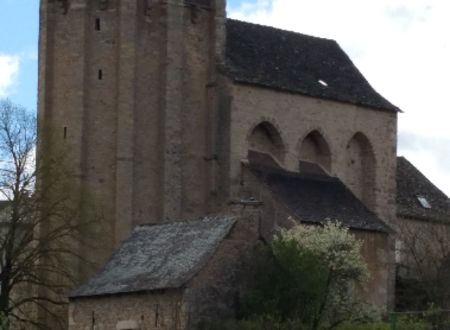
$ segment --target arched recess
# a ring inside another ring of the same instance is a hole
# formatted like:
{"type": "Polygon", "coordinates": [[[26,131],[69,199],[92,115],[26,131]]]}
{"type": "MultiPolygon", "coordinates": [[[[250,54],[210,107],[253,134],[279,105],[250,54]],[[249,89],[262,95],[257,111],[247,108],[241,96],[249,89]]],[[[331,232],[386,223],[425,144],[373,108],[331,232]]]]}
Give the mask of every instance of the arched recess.
{"type": "Polygon", "coordinates": [[[252,130],[249,136],[248,140],[249,146],[249,150],[255,151],[268,154],[272,156],[276,160],[281,163],[284,161],[285,151],[285,146],[279,132],[270,122],[264,121],[255,126],[252,130]]]}
{"type": "Polygon", "coordinates": [[[346,183],[356,196],[370,209],[374,209],[375,203],[375,179],[376,175],[375,170],[375,157],[372,145],[367,137],[358,131],[348,142],[346,149],[346,173],[345,178],[346,183]]]}
{"type": "Polygon", "coordinates": [[[320,166],[321,169],[330,174],[331,168],[331,154],[330,149],[328,144],[319,131],[315,130],[307,135],[302,141],[300,145],[299,153],[300,165],[300,172],[306,172],[302,167],[306,167],[305,164],[314,164],[320,166]]]}

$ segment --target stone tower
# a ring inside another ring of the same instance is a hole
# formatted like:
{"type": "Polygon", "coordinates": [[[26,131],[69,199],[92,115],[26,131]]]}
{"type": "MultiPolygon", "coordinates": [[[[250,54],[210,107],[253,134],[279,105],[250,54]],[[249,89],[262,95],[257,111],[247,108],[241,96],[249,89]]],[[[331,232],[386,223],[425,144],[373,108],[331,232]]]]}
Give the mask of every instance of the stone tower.
{"type": "Polygon", "coordinates": [[[219,81],[216,68],[222,61],[224,30],[225,0],[41,0],[40,20],[39,118],[41,136],[51,137],[53,143],[63,145],[70,158],[76,181],[101,210],[107,222],[98,237],[107,252],[96,261],[100,264],[129,233],[134,224],[166,222],[189,218],[217,210],[218,201],[216,188],[217,172],[215,145],[217,140],[216,107],[219,81]]]}

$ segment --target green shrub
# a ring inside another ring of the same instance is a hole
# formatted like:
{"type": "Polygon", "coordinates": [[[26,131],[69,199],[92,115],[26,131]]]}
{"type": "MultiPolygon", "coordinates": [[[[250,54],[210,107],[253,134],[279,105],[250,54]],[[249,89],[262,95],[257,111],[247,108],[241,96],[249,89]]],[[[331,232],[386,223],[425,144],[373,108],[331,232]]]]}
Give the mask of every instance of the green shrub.
{"type": "Polygon", "coordinates": [[[383,322],[363,323],[355,322],[346,322],[338,326],[336,330],[391,330],[390,324],[383,322]]]}
{"type": "Polygon", "coordinates": [[[247,318],[256,316],[269,315],[274,319],[286,320],[293,319],[299,319],[309,322],[313,319],[326,295],[326,284],[327,269],[317,262],[317,256],[308,251],[303,251],[292,241],[276,240],[271,247],[261,247],[258,256],[253,288],[246,298],[243,307],[243,316],[247,318]]]}
{"type": "Polygon", "coordinates": [[[310,330],[299,321],[282,321],[274,318],[270,316],[261,316],[250,319],[237,321],[235,320],[222,321],[207,323],[200,326],[199,330],[275,330],[310,330]]]}
{"type": "MultiPolygon", "coordinates": [[[[298,321],[282,321],[266,316],[264,317],[259,317],[246,320],[237,321],[233,320],[210,323],[202,325],[198,330],[310,330],[311,328],[304,325],[298,321]]],[[[327,330],[331,329],[340,330],[393,330],[391,322],[367,322],[369,323],[347,321],[334,328],[327,328],[321,327],[320,330],[327,330]]],[[[411,317],[401,317],[397,319],[395,329],[398,330],[427,330],[431,328],[425,321],[411,317]]]]}
{"type": "MultiPolygon", "coordinates": [[[[393,329],[391,322],[372,322],[368,323],[354,322],[345,322],[336,328],[336,330],[389,330],[393,329]]],[[[430,329],[428,323],[424,321],[417,318],[404,316],[398,318],[395,323],[395,330],[426,330],[430,329]]]]}
{"type": "Polygon", "coordinates": [[[355,299],[352,293],[352,284],[362,282],[368,277],[367,267],[360,254],[361,243],[345,228],[339,224],[328,221],[322,226],[312,226],[298,225],[289,230],[282,231],[269,246],[264,247],[257,253],[255,271],[251,277],[252,287],[249,294],[245,297],[241,316],[246,319],[259,316],[270,316],[274,319],[284,322],[291,320],[299,320],[310,329],[317,329],[342,322],[356,316],[359,320],[364,314],[364,305],[355,299]]]}
{"type": "Polygon", "coordinates": [[[409,317],[405,316],[399,318],[396,323],[396,330],[427,330],[430,328],[427,322],[414,317],[409,317]]]}

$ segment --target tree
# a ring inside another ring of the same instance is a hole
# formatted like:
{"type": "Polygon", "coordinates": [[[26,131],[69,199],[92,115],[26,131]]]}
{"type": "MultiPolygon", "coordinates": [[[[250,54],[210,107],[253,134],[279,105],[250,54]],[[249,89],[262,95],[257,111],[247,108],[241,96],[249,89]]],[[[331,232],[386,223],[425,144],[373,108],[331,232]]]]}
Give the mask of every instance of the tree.
{"type": "Polygon", "coordinates": [[[397,248],[397,288],[396,293],[397,307],[401,310],[426,310],[431,306],[442,309],[448,309],[450,306],[450,289],[448,284],[450,281],[450,225],[443,222],[426,222],[410,220],[403,220],[398,223],[397,248]]]}
{"type": "Polygon", "coordinates": [[[36,159],[37,127],[35,116],[25,109],[6,100],[1,100],[0,105],[0,195],[5,207],[1,210],[0,253],[0,313],[6,321],[22,324],[28,329],[31,325],[48,330],[47,320],[39,319],[37,311],[44,311],[56,319],[58,314],[52,306],[62,306],[67,303],[64,297],[67,288],[74,284],[74,265],[79,257],[76,253],[80,228],[78,204],[74,203],[73,194],[77,187],[70,186],[67,179],[70,175],[63,161],[63,157],[55,157],[50,160],[36,159]]]}
{"type": "Polygon", "coordinates": [[[284,321],[301,320],[308,329],[332,328],[344,321],[360,316],[359,312],[363,311],[364,304],[356,300],[355,296],[352,291],[354,284],[363,282],[368,276],[367,267],[360,253],[361,243],[345,228],[338,223],[327,222],[322,226],[312,226],[298,225],[289,230],[283,230],[273,241],[268,249],[264,249],[256,263],[256,271],[253,277],[254,286],[250,293],[244,306],[245,317],[263,315],[284,321]]]}

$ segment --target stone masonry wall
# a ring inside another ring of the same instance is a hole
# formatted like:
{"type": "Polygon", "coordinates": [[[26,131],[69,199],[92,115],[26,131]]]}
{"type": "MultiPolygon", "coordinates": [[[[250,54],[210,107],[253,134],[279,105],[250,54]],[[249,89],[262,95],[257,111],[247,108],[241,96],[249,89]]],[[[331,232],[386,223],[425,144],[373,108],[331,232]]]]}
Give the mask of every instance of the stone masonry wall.
{"type": "Polygon", "coordinates": [[[385,312],[393,307],[395,270],[393,251],[391,244],[392,237],[384,233],[355,230],[350,231],[363,243],[361,253],[364,259],[367,264],[370,276],[368,280],[363,286],[358,288],[358,295],[366,302],[377,308],[380,312],[385,312]]]}
{"type": "Polygon", "coordinates": [[[192,330],[197,329],[200,322],[224,319],[231,319],[236,317],[239,309],[239,303],[245,287],[246,276],[254,248],[259,238],[259,229],[261,218],[261,210],[259,205],[251,205],[237,204],[232,207],[232,213],[237,217],[237,221],[229,235],[223,240],[208,263],[198,275],[188,283],[183,299],[183,303],[189,316],[187,329],[192,330]]]}
{"type": "Polygon", "coordinates": [[[131,0],[127,1],[112,0],[104,1],[73,0],[63,1],[41,0],[39,91],[39,122],[42,145],[41,154],[51,157],[46,146],[54,144],[63,148],[73,169],[74,185],[81,185],[84,198],[89,198],[106,221],[93,232],[103,251],[83,251],[86,256],[96,255],[94,262],[100,266],[136,224],[179,220],[215,211],[216,192],[214,186],[216,151],[215,137],[217,126],[215,115],[217,84],[216,63],[220,61],[223,43],[224,0],[211,0],[208,6],[186,5],[184,0],[166,1],[131,0]]]}
{"type": "Polygon", "coordinates": [[[185,287],[175,290],[163,290],[152,293],[128,294],[100,297],[78,298],[71,301],[69,311],[69,330],[84,330],[88,329],[103,330],[117,329],[128,330],[132,329],[195,330],[201,321],[207,321],[236,317],[246,266],[259,236],[260,209],[258,205],[252,206],[237,204],[232,209],[233,214],[239,218],[237,222],[230,233],[220,244],[203,269],[188,282],[185,287]]]}
{"type": "Polygon", "coordinates": [[[163,292],[139,294],[132,294],[120,296],[100,297],[77,299],[71,302],[69,310],[69,330],[130,330],[134,329],[139,330],[143,329],[150,330],[156,329],[161,330],[179,330],[183,329],[186,321],[186,317],[181,306],[181,291],[177,290],[168,290],[163,292]]]}
{"type": "Polygon", "coordinates": [[[416,219],[402,216],[398,216],[397,223],[397,227],[398,233],[396,237],[396,263],[398,267],[398,276],[405,278],[413,278],[425,281],[428,277],[432,278],[436,276],[436,273],[444,271],[439,267],[445,267],[445,263],[441,266],[441,262],[447,260],[450,254],[450,227],[448,223],[433,221],[432,220],[416,219]]]}
{"type": "MultiPolygon", "coordinates": [[[[358,296],[366,302],[372,305],[382,311],[386,311],[389,307],[393,306],[395,269],[392,241],[392,236],[384,233],[351,229],[356,238],[363,242],[361,253],[368,266],[370,277],[363,287],[358,288],[358,296]]],[[[261,237],[267,241],[271,241],[279,228],[290,228],[298,223],[295,220],[290,218],[290,214],[288,209],[274,197],[272,193],[251,174],[248,170],[244,170],[243,185],[242,184],[241,194],[246,197],[253,197],[263,203],[260,209],[261,214],[260,231],[261,237]]]]}
{"type": "Polygon", "coordinates": [[[283,141],[286,152],[283,166],[287,169],[293,171],[298,171],[299,151],[302,141],[311,131],[316,130],[321,134],[329,147],[331,155],[331,167],[330,174],[338,177],[352,189],[357,195],[358,191],[357,187],[353,186],[354,178],[348,176],[353,174],[346,170],[351,162],[347,148],[349,142],[356,133],[362,133],[370,143],[373,151],[375,162],[374,167],[375,177],[373,190],[375,199],[373,205],[369,205],[384,221],[391,222],[395,220],[395,186],[397,118],[395,114],[349,104],[312,98],[301,95],[267,89],[259,87],[240,84],[235,84],[231,87],[232,103],[231,107],[230,156],[230,177],[233,188],[232,195],[236,195],[239,190],[239,182],[241,174],[240,160],[246,159],[248,150],[248,139],[253,128],[258,124],[264,121],[271,123],[278,131],[283,141]]]}

